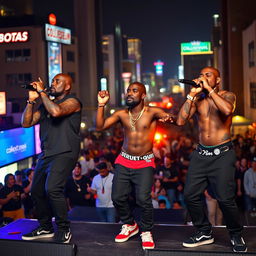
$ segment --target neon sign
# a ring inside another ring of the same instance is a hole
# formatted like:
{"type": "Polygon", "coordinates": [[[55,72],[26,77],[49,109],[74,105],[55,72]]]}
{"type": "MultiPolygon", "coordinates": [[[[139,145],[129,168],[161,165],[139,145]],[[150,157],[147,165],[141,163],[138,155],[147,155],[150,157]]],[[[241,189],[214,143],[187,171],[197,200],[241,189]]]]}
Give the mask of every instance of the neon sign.
{"type": "Polygon", "coordinates": [[[162,75],[163,74],[163,70],[164,62],[163,62],[159,60],[156,62],[154,62],[154,65],[156,70],[156,74],[158,75],[162,75]]]}
{"type": "Polygon", "coordinates": [[[181,43],[181,55],[189,55],[206,54],[212,54],[213,52],[211,50],[211,44],[210,42],[192,41],[194,42],[185,43],[181,43]]]}
{"type": "Polygon", "coordinates": [[[17,32],[12,32],[0,33],[0,43],[10,43],[23,42],[27,42],[29,38],[29,34],[28,31],[21,31],[17,32]]]}

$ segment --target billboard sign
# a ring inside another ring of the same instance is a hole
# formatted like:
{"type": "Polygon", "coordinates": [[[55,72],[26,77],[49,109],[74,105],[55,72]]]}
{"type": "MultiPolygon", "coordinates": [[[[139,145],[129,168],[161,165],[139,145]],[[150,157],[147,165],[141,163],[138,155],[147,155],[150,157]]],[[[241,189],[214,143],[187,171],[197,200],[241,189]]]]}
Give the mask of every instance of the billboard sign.
{"type": "Polygon", "coordinates": [[[0,132],[0,141],[1,145],[0,150],[0,167],[4,166],[9,164],[29,157],[34,155],[35,153],[34,127],[29,127],[31,128],[19,128],[1,131],[0,132]]]}
{"type": "Polygon", "coordinates": [[[62,73],[62,56],[61,45],[60,43],[52,42],[48,42],[48,76],[49,82],[50,84],[54,76],[60,73],[62,73]]]}
{"type": "Polygon", "coordinates": [[[210,42],[192,41],[194,42],[181,43],[181,55],[191,55],[208,54],[213,54],[213,52],[211,50],[211,44],[210,42]]]}
{"type": "Polygon", "coordinates": [[[45,24],[45,35],[46,41],[50,41],[65,44],[71,44],[71,30],[69,29],[56,26],[55,25],[45,24]]]}

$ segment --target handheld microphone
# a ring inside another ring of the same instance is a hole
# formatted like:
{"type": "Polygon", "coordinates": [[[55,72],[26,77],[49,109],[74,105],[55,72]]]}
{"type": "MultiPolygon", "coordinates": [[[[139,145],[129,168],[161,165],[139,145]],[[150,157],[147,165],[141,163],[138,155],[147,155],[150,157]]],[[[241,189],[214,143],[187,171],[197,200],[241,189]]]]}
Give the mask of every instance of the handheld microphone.
{"type": "Polygon", "coordinates": [[[36,91],[36,89],[30,84],[23,84],[22,83],[21,88],[29,90],[36,91]]]}
{"type": "MultiPolygon", "coordinates": [[[[30,84],[23,84],[22,83],[21,88],[33,91],[38,91],[30,84]]],[[[45,90],[46,93],[48,94],[50,92],[51,88],[50,87],[46,87],[45,90]]]]}
{"type": "Polygon", "coordinates": [[[190,85],[196,88],[200,87],[200,85],[195,83],[194,81],[186,79],[178,79],[179,82],[182,83],[190,85]]]}

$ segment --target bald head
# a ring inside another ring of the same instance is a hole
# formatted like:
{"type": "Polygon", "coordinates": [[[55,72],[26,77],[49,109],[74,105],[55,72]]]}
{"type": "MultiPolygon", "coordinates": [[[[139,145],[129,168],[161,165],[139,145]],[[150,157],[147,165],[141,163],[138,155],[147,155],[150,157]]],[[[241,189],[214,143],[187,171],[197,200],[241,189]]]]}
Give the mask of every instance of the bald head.
{"type": "Polygon", "coordinates": [[[136,81],[132,83],[131,82],[130,87],[132,85],[136,85],[140,87],[142,93],[146,94],[146,90],[145,85],[139,82],[136,81]]]}
{"type": "Polygon", "coordinates": [[[220,77],[220,73],[219,70],[213,67],[209,66],[205,67],[204,67],[201,72],[206,69],[211,70],[211,71],[216,77],[220,77]]]}
{"type": "Polygon", "coordinates": [[[58,74],[63,77],[65,80],[66,84],[70,86],[70,90],[72,87],[73,81],[70,75],[63,73],[58,74]]]}

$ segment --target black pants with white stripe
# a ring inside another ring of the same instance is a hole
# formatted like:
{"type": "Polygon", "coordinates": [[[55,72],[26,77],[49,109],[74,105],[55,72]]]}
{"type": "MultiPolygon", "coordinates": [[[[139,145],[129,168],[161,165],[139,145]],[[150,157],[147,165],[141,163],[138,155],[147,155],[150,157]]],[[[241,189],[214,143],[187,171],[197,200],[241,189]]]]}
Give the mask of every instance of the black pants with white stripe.
{"type": "Polygon", "coordinates": [[[196,150],[192,154],[189,169],[187,175],[184,193],[185,199],[189,213],[190,213],[193,224],[200,231],[205,231],[207,232],[211,230],[211,225],[205,213],[202,198],[204,191],[209,183],[215,195],[223,214],[226,225],[230,235],[236,235],[240,234],[243,228],[239,220],[239,214],[237,206],[235,202],[235,164],[236,158],[234,150],[232,148],[231,150],[224,152],[217,156],[202,156],[196,150]]]}

